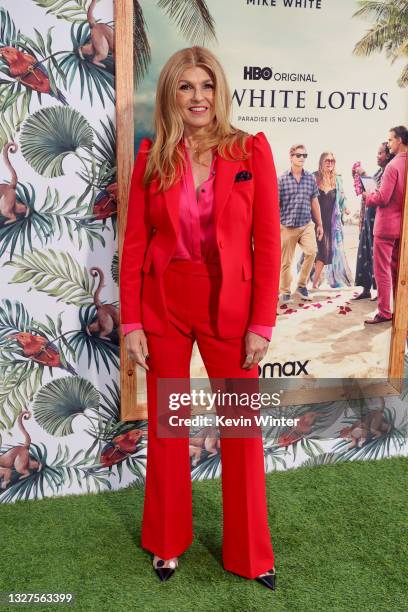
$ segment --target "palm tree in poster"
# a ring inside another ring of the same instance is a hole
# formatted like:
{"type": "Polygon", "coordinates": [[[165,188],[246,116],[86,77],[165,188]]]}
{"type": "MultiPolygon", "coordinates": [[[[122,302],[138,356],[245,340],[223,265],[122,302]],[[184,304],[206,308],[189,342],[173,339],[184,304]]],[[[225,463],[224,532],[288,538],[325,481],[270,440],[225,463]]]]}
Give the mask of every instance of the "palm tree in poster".
{"type": "MultiPolygon", "coordinates": [[[[180,32],[190,43],[202,45],[212,38],[216,39],[214,21],[210,13],[205,0],[157,0],[157,4],[179,28],[180,32]]],[[[134,12],[134,55],[135,81],[137,85],[145,74],[149,65],[151,57],[150,45],[147,34],[147,29],[141,4],[138,0],[133,0],[134,12]]]]}
{"type": "MultiPolygon", "coordinates": [[[[359,0],[359,8],[353,17],[371,18],[373,17],[375,21],[373,25],[356,45],[353,51],[355,55],[362,56],[368,56],[375,52],[380,52],[385,51],[385,55],[393,63],[398,59],[408,58],[408,0],[359,0]]],[[[398,82],[399,87],[404,87],[408,86],[408,62],[403,69],[398,82]]]]}

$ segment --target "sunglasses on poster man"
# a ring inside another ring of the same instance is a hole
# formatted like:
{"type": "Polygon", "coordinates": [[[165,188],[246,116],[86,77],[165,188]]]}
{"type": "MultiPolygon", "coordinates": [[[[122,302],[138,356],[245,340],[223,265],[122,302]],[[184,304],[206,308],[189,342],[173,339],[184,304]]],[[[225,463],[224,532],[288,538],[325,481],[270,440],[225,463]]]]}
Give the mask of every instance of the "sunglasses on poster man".
{"type": "Polygon", "coordinates": [[[298,158],[298,159],[302,157],[305,159],[309,156],[308,155],[307,153],[293,153],[295,154],[291,154],[294,156],[298,158]]]}

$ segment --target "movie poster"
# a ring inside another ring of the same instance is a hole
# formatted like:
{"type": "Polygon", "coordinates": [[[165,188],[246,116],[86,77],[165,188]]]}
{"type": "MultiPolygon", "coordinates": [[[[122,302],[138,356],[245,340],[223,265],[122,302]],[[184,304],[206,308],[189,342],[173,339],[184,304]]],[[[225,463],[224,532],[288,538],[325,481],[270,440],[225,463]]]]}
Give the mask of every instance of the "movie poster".
{"type": "MultiPolygon", "coordinates": [[[[265,132],[271,146],[279,177],[291,168],[290,148],[294,145],[304,145],[299,151],[308,155],[298,158],[308,172],[314,173],[319,170],[319,162],[326,157],[334,166],[336,178],[334,194],[318,190],[321,208],[334,226],[331,240],[322,248],[324,264],[313,290],[316,263],[307,279],[308,301],[296,292],[304,255],[298,245],[285,261],[285,280],[291,300],[278,303],[277,319],[267,355],[259,365],[260,377],[387,378],[392,323],[366,325],[365,320],[373,317],[377,310],[376,291],[372,290],[370,299],[352,300],[362,290],[361,269],[372,254],[359,251],[359,238],[362,227],[361,204],[356,169],[363,169],[368,180],[378,173],[377,154],[391,127],[408,124],[407,77],[403,55],[398,59],[397,32],[389,28],[390,38],[383,43],[395,51],[395,58],[376,48],[373,40],[382,20],[392,20],[391,8],[380,14],[367,9],[370,2],[347,0],[206,0],[199,11],[195,2],[184,22],[182,14],[166,10],[150,0],[140,0],[151,56],[147,71],[139,80],[136,92],[136,148],[142,137],[152,135],[152,114],[156,84],[160,69],[174,51],[192,44],[204,44],[217,54],[227,74],[233,100],[233,124],[250,133],[265,132]]],[[[196,345],[190,371],[193,378],[207,376],[196,345]]],[[[143,374],[139,374],[139,391],[143,393],[143,374]]]]}

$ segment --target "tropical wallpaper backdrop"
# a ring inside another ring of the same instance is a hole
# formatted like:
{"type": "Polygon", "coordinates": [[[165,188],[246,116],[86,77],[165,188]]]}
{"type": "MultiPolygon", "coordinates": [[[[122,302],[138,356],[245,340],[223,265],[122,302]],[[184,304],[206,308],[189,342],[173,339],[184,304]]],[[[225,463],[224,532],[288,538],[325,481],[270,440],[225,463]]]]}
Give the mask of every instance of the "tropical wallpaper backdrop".
{"type": "MultiPolygon", "coordinates": [[[[114,71],[113,4],[111,0],[3,0],[0,7],[0,318],[0,502],[97,491],[144,484],[147,422],[120,422],[118,327],[118,278],[114,93],[114,71]]],[[[346,405],[342,402],[284,409],[301,417],[297,429],[265,431],[265,462],[267,471],[355,459],[370,459],[408,452],[406,401],[408,387],[400,398],[346,405]]],[[[157,0],[157,5],[179,25],[183,41],[191,43],[213,26],[206,2],[157,0]],[[197,19],[197,27],[187,27],[197,19]]],[[[212,431],[192,432],[190,449],[192,478],[197,479],[219,477],[221,468],[218,444],[212,442],[212,431]]],[[[146,37],[145,22],[140,4],[135,0],[135,31],[146,37]]],[[[141,47],[140,74],[150,57],[147,37],[141,47]]]]}

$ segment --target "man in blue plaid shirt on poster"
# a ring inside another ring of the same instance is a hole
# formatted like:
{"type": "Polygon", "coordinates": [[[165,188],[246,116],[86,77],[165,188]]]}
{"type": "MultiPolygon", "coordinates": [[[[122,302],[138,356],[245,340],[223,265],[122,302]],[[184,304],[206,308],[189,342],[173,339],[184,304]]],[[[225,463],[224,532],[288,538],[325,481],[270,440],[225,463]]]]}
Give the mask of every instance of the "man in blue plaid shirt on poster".
{"type": "Polygon", "coordinates": [[[279,189],[281,232],[281,244],[282,250],[280,284],[281,303],[288,303],[293,301],[291,293],[292,275],[292,265],[297,243],[301,247],[304,257],[299,276],[296,292],[303,300],[310,300],[307,284],[317,251],[316,235],[319,241],[323,236],[323,230],[318,196],[319,192],[314,175],[303,168],[307,155],[306,148],[302,145],[295,145],[290,148],[291,169],[283,173],[278,179],[279,189]]]}

